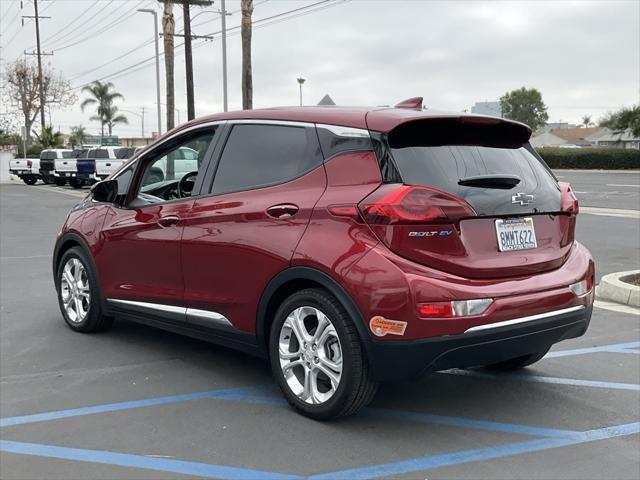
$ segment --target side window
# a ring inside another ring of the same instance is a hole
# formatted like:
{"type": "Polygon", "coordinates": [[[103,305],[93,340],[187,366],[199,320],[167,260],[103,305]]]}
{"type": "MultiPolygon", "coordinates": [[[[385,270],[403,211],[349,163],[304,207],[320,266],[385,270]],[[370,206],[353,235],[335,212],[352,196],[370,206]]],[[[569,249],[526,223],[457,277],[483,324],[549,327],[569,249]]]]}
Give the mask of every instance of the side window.
{"type": "Polygon", "coordinates": [[[323,163],[315,129],[295,126],[261,125],[240,124],[233,127],[225,145],[215,177],[213,187],[213,193],[218,194],[251,189],[285,182],[300,176],[323,163]]]}
{"type": "Polygon", "coordinates": [[[149,203],[156,203],[190,196],[197,177],[215,133],[213,127],[203,131],[189,133],[169,142],[158,150],[142,157],[141,161],[142,175],[139,192],[137,196],[139,201],[149,203]]]}
{"type": "Polygon", "coordinates": [[[133,176],[135,165],[131,165],[119,174],[115,179],[118,184],[118,195],[125,195],[127,192],[133,176]]]}

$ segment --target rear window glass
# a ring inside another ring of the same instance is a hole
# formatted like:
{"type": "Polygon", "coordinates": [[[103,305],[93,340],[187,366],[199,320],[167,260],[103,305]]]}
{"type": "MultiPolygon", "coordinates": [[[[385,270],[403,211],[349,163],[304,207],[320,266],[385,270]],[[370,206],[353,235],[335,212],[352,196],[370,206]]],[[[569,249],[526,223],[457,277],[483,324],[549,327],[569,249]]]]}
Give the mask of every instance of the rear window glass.
{"type": "MultiPolygon", "coordinates": [[[[225,193],[249,189],[286,182],[302,175],[322,163],[322,158],[315,130],[310,128],[272,125],[236,125],[230,133],[216,173],[213,188],[214,193],[225,193]]],[[[188,156],[191,152],[185,151],[183,155],[188,156]]]]}
{"type": "Polygon", "coordinates": [[[40,155],[40,159],[56,159],[57,157],[56,152],[52,151],[42,151],[40,155]]]}
{"type": "Polygon", "coordinates": [[[391,150],[397,166],[405,183],[430,186],[443,190],[458,196],[463,196],[463,192],[469,188],[458,184],[460,180],[471,177],[483,175],[516,175],[520,178],[519,189],[535,189],[543,182],[553,182],[552,178],[544,166],[528,151],[524,147],[512,149],[478,146],[457,146],[417,147],[408,147],[391,150]]]}
{"type": "Polygon", "coordinates": [[[109,155],[107,150],[101,149],[92,149],[94,150],[90,150],[88,154],[88,158],[104,159],[109,158],[109,155]]]}
{"type": "Polygon", "coordinates": [[[62,158],[76,158],[73,153],[74,152],[64,151],[66,152],[62,152],[62,158]]]}
{"type": "Polygon", "coordinates": [[[117,150],[115,154],[117,159],[128,159],[132,157],[135,150],[135,147],[127,147],[125,148],[121,148],[117,150]]]}

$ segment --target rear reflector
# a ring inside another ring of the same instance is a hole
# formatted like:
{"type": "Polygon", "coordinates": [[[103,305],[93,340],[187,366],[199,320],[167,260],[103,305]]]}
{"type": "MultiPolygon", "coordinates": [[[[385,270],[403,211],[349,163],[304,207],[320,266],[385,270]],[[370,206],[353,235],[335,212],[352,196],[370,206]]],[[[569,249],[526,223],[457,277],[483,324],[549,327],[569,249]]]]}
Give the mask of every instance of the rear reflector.
{"type": "Polygon", "coordinates": [[[395,185],[397,186],[388,185],[380,188],[362,202],[359,207],[366,222],[372,224],[394,225],[399,224],[448,224],[455,223],[462,218],[476,215],[474,209],[461,199],[445,192],[438,190],[419,186],[395,185]]]}
{"type": "Polygon", "coordinates": [[[28,167],[31,168],[32,166],[32,162],[31,160],[27,160],[27,162],[26,162],[28,167]]]}
{"type": "Polygon", "coordinates": [[[569,286],[571,290],[576,296],[580,297],[588,293],[590,290],[587,280],[586,279],[579,282],[573,284],[569,286]]]}
{"type": "Polygon", "coordinates": [[[329,213],[335,216],[342,217],[347,217],[361,222],[360,215],[357,206],[353,205],[333,205],[328,207],[329,213]]]}
{"type": "Polygon", "coordinates": [[[483,299],[459,300],[447,302],[425,303],[418,304],[418,313],[421,318],[447,318],[471,316],[479,315],[483,314],[492,303],[494,299],[488,298],[483,299]]]}

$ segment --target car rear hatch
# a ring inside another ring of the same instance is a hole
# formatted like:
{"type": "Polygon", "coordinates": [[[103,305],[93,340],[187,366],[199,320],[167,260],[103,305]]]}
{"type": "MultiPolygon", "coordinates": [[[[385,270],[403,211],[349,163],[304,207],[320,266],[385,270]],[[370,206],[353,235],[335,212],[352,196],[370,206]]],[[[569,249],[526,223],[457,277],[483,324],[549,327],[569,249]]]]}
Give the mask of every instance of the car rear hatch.
{"type": "Polygon", "coordinates": [[[533,274],[557,268],[565,262],[573,243],[577,202],[567,185],[561,186],[542,160],[528,144],[530,132],[527,126],[499,119],[461,116],[457,117],[415,120],[400,124],[383,137],[386,149],[403,183],[384,184],[359,205],[363,217],[382,241],[394,252],[415,262],[468,278],[495,278],[533,274]]]}

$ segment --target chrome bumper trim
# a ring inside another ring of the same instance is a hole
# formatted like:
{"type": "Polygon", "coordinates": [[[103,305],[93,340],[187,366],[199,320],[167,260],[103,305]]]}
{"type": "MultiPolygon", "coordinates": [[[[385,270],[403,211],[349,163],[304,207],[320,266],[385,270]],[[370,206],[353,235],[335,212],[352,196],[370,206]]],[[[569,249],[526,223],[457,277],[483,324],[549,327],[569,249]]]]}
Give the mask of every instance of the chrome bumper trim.
{"type": "Polygon", "coordinates": [[[465,334],[508,326],[524,323],[547,318],[569,313],[585,310],[584,304],[579,306],[576,306],[544,313],[503,321],[471,327],[464,332],[465,334]]]}

